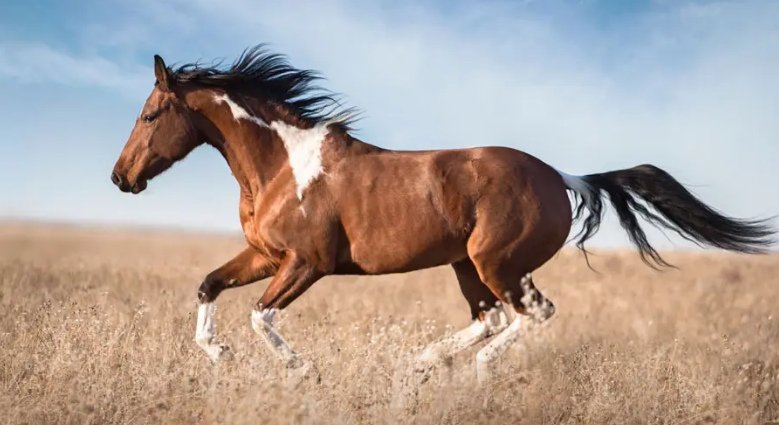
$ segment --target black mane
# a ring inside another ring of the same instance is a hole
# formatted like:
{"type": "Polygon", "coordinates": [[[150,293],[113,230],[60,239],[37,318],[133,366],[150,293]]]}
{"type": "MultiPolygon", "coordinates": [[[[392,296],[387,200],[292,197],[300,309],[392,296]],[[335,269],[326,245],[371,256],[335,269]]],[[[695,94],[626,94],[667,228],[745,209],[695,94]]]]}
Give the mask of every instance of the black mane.
{"type": "Polygon", "coordinates": [[[285,107],[300,118],[316,124],[326,121],[331,121],[349,131],[349,125],[355,121],[356,112],[354,108],[339,110],[341,105],[336,95],[314,84],[318,80],[323,79],[317,71],[296,69],[289,64],[284,55],[268,52],[264,43],[244,50],[240,57],[227,69],[219,69],[220,63],[209,67],[204,67],[197,63],[184,64],[176,68],[169,68],[171,82],[177,85],[193,83],[200,85],[246,92],[252,95],[265,98],[285,107]]]}

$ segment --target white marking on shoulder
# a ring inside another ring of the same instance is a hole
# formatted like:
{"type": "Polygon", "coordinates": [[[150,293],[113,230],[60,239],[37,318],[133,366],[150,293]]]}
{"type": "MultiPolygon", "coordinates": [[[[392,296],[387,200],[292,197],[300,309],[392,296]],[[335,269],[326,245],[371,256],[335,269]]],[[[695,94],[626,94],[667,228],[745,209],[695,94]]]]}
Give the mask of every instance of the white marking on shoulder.
{"type": "Polygon", "coordinates": [[[329,124],[342,121],[349,117],[343,117],[321,123],[309,129],[302,129],[288,124],[279,120],[274,121],[269,125],[263,120],[250,114],[243,108],[237,104],[226,94],[215,94],[214,98],[217,103],[226,103],[229,107],[236,120],[246,119],[260,126],[270,128],[276,131],[283,142],[288,154],[289,162],[293,172],[297,189],[296,193],[299,200],[302,200],[304,190],[323,172],[321,157],[322,145],[329,132],[329,124]]]}
{"type": "Polygon", "coordinates": [[[226,94],[215,94],[214,98],[217,103],[226,103],[230,109],[236,121],[240,121],[241,119],[245,119],[250,121],[262,127],[269,127],[267,123],[263,120],[255,116],[251,115],[243,108],[237,104],[226,94]]]}
{"type": "Polygon", "coordinates": [[[269,127],[277,131],[287,150],[289,162],[296,182],[298,199],[302,200],[304,189],[323,172],[321,157],[323,143],[329,132],[328,126],[329,122],[325,122],[308,129],[302,129],[280,121],[273,121],[269,127]]]}

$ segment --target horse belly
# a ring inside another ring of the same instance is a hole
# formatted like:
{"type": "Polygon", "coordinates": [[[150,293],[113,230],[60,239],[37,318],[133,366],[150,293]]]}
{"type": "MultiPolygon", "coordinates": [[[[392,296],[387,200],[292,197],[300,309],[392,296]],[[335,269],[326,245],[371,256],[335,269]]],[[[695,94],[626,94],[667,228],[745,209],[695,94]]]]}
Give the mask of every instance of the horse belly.
{"type": "Polygon", "coordinates": [[[464,242],[449,240],[442,234],[435,235],[428,230],[421,238],[401,237],[395,236],[400,233],[420,233],[412,230],[402,229],[384,229],[351,241],[351,246],[349,250],[349,259],[344,266],[355,268],[366,274],[377,274],[400,273],[429,268],[452,263],[467,256],[466,247],[464,242]]]}
{"type": "Polygon", "coordinates": [[[455,223],[432,202],[430,194],[415,194],[411,191],[403,196],[393,197],[377,196],[360,203],[365,206],[360,214],[349,214],[349,220],[344,220],[344,228],[349,245],[345,250],[344,269],[352,268],[368,274],[400,273],[448,264],[466,257],[467,226],[461,226],[455,223]]]}

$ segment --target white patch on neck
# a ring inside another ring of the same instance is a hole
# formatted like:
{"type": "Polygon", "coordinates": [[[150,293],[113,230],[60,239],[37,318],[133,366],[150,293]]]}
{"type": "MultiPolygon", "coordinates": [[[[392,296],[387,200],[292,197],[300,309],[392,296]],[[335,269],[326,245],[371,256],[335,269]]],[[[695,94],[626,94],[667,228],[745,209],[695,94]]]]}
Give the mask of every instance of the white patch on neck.
{"type": "Polygon", "coordinates": [[[246,119],[262,127],[269,127],[267,123],[263,120],[255,116],[251,115],[243,108],[237,104],[226,94],[216,95],[215,94],[214,98],[217,103],[226,103],[230,109],[236,121],[240,121],[240,119],[246,119]]]}
{"type": "Polygon", "coordinates": [[[296,193],[299,200],[302,200],[304,190],[323,172],[321,157],[322,145],[329,131],[328,125],[334,121],[323,122],[309,129],[302,129],[288,124],[280,120],[274,121],[269,125],[263,120],[250,114],[243,108],[230,99],[227,94],[214,95],[215,102],[227,104],[236,120],[246,119],[262,127],[270,128],[276,131],[283,142],[288,154],[288,160],[294,176],[297,189],[296,193]]]}
{"type": "Polygon", "coordinates": [[[298,199],[302,200],[304,189],[323,172],[321,157],[322,145],[329,131],[326,122],[309,129],[303,129],[287,124],[282,121],[273,121],[270,126],[280,135],[288,154],[288,159],[296,182],[298,199]]]}

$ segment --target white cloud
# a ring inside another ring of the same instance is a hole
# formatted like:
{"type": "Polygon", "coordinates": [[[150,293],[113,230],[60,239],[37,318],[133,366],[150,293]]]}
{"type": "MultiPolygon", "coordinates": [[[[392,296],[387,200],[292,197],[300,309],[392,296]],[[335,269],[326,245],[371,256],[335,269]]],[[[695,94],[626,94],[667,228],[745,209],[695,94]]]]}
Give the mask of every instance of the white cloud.
{"type": "MultiPolygon", "coordinates": [[[[519,147],[571,173],[593,173],[650,162],[668,170],[716,207],[733,215],[763,216],[779,212],[779,195],[769,194],[755,183],[768,176],[779,182],[775,162],[779,156],[778,86],[773,82],[779,71],[779,8],[775,2],[718,2],[668,6],[631,21],[632,28],[608,32],[588,27],[580,21],[551,20],[530,13],[515,4],[499,2],[457,2],[445,16],[435,9],[412,3],[356,2],[329,0],[258,4],[247,0],[228,0],[217,5],[206,0],[186,3],[212,18],[232,50],[259,41],[270,41],[276,50],[288,54],[295,65],[324,71],[330,87],[347,95],[351,103],[367,111],[362,134],[368,142],[402,149],[443,148],[498,144],[519,147]]],[[[624,242],[621,229],[612,220],[599,241],[624,242]]],[[[664,239],[650,229],[653,238],[662,246],[664,239]]]]}
{"type": "MultiPolygon", "coordinates": [[[[650,162],[668,170],[718,209],[739,216],[762,216],[779,213],[779,196],[766,187],[779,179],[779,142],[779,104],[779,88],[774,81],[779,72],[779,3],[754,1],[690,3],[665,2],[622,25],[613,19],[609,28],[595,27],[586,16],[570,8],[601,7],[587,2],[575,7],[558,2],[460,1],[435,6],[403,1],[294,0],[282,2],[175,0],[164,2],[133,0],[133,13],[124,14],[121,22],[90,30],[110,36],[110,28],[129,29],[140,37],[101,37],[102,42],[128,50],[156,47],[169,63],[223,57],[230,61],[245,47],[260,42],[270,42],[274,51],[287,54],[295,66],[318,69],[327,77],[326,86],[346,95],[349,103],[366,111],[357,136],[381,146],[404,149],[446,148],[505,144],[528,152],[569,173],[594,173],[650,162]],[[552,3],[550,15],[538,10],[552,3]]],[[[149,69],[142,67],[123,68],[96,55],[79,58],[41,47],[11,50],[0,43],[0,75],[96,85],[147,94],[149,69]]],[[[624,233],[612,219],[593,243],[625,243],[624,233]]],[[[669,247],[658,233],[650,232],[653,242],[669,247]]],[[[84,37],[84,50],[90,52],[91,37],[84,37]]],[[[218,218],[235,222],[234,214],[218,218]]]]}
{"type": "Polygon", "coordinates": [[[0,42],[0,78],[11,78],[23,83],[53,82],[58,84],[89,87],[104,87],[135,98],[139,97],[139,90],[148,90],[150,86],[151,67],[133,65],[125,67],[99,56],[80,56],[54,49],[48,45],[40,42],[0,42]]]}

